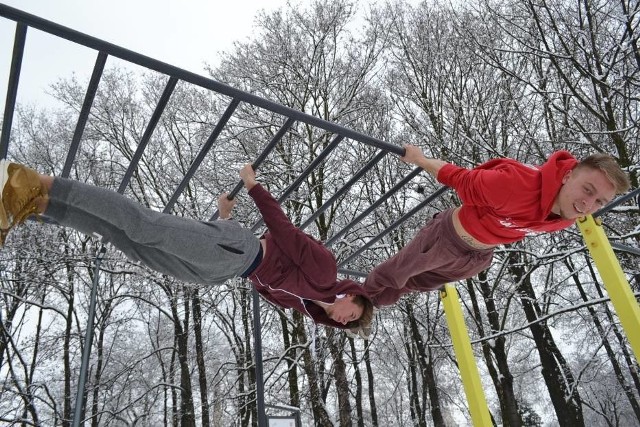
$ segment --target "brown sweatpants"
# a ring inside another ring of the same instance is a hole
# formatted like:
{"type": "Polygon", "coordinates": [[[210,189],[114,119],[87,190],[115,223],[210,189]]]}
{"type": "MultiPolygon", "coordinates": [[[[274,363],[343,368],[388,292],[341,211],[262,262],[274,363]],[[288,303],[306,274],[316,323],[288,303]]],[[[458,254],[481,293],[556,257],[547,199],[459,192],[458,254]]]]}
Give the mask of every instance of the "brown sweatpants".
{"type": "Polygon", "coordinates": [[[494,249],[475,249],[460,238],[454,229],[452,217],[454,209],[449,209],[434,216],[402,250],[373,269],[366,279],[364,287],[376,306],[393,304],[405,293],[437,290],[447,283],[472,277],[490,265],[494,249]]]}

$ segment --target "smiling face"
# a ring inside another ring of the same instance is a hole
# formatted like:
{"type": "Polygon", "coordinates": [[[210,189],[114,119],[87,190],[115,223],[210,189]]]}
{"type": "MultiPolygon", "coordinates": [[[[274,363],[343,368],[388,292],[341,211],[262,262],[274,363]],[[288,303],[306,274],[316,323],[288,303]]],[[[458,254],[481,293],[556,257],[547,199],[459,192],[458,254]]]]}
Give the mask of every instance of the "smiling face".
{"type": "Polygon", "coordinates": [[[352,321],[357,320],[363,315],[363,307],[354,302],[355,295],[348,295],[343,298],[336,299],[334,303],[325,307],[325,311],[329,317],[336,322],[344,325],[352,321]]]}
{"type": "Polygon", "coordinates": [[[551,211],[565,219],[575,219],[585,216],[594,212],[610,202],[614,197],[616,193],[616,189],[614,185],[608,178],[606,174],[600,170],[587,167],[575,168],[567,173],[562,180],[563,184],[555,200],[551,211]]]}

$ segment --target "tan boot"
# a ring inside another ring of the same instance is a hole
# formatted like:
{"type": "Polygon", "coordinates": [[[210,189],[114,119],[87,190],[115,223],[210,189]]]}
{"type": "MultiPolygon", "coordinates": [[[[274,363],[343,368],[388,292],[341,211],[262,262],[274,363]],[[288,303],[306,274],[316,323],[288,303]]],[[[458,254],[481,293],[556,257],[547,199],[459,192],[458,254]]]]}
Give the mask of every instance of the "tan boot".
{"type": "Polygon", "coordinates": [[[15,226],[21,224],[28,218],[33,215],[39,216],[38,205],[47,195],[47,189],[41,184],[39,176],[37,172],[22,165],[8,162],[7,160],[0,160],[0,186],[1,190],[0,223],[0,245],[2,245],[9,231],[15,226]]]}

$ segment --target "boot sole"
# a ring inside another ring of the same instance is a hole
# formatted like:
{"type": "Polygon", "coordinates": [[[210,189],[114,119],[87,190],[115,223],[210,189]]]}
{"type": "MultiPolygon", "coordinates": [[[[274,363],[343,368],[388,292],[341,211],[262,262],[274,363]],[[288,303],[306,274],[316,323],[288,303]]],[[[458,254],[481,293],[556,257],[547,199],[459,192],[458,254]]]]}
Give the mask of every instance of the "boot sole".
{"type": "Polygon", "coordinates": [[[9,226],[7,215],[2,198],[3,191],[9,177],[8,168],[10,162],[3,158],[0,162],[0,229],[7,230],[9,226]]]}

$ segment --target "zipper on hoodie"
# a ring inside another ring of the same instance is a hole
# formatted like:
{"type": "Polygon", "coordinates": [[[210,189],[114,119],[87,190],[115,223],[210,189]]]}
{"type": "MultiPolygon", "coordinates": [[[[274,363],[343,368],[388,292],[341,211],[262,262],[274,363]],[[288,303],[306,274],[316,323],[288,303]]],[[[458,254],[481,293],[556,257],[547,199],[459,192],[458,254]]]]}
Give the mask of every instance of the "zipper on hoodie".
{"type": "Polygon", "coordinates": [[[306,308],[306,304],[304,302],[305,299],[296,294],[282,289],[274,288],[273,288],[269,285],[265,285],[260,279],[257,275],[255,277],[261,285],[262,286],[272,291],[280,291],[295,297],[299,299],[308,317],[310,317],[315,323],[315,320],[311,315],[306,308]]]}

